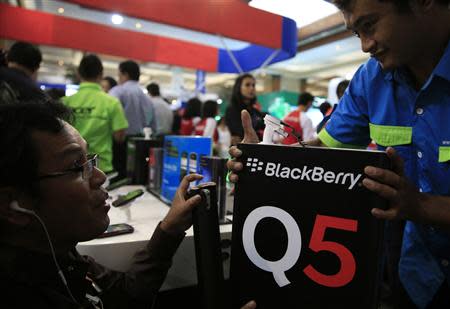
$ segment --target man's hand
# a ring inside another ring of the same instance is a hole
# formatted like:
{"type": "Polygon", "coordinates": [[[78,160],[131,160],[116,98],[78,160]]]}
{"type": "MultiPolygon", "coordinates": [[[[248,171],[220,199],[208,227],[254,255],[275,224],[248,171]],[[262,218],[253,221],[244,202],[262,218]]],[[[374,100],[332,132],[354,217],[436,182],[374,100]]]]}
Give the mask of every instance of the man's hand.
{"type": "Polygon", "coordinates": [[[242,307],[240,308],[243,309],[254,309],[258,306],[256,306],[256,302],[252,300],[253,301],[250,301],[242,307]]]}
{"type": "Polygon", "coordinates": [[[165,217],[162,221],[160,227],[165,231],[174,235],[182,233],[188,229],[192,224],[192,211],[197,204],[201,201],[201,197],[198,195],[196,195],[187,200],[185,198],[186,193],[189,187],[189,183],[193,181],[200,180],[204,177],[197,174],[191,174],[184,177],[181,182],[177,190],[171,206],[169,211],[165,217]]]}
{"type": "Polygon", "coordinates": [[[371,212],[376,218],[392,220],[397,219],[404,219],[416,221],[422,221],[424,217],[422,205],[426,195],[419,192],[404,176],[404,167],[402,158],[398,155],[392,147],[388,147],[386,151],[393,164],[393,171],[367,166],[364,171],[370,178],[363,179],[363,185],[368,189],[376,193],[389,201],[389,209],[385,210],[374,208],[371,212]]]}
{"type": "MultiPolygon", "coordinates": [[[[244,138],[241,143],[247,143],[254,144],[259,142],[259,139],[253,127],[252,122],[250,115],[247,110],[241,110],[241,119],[244,132],[244,138]]],[[[228,169],[232,171],[229,177],[230,181],[235,183],[238,181],[238,177],[237,172],[241,171],[243,167],[242,163],[235,160],[243,154],[236,146],[232,146],[229,151],[229,153],[233,159],[228,160],[227,165],[228,169]]]]}

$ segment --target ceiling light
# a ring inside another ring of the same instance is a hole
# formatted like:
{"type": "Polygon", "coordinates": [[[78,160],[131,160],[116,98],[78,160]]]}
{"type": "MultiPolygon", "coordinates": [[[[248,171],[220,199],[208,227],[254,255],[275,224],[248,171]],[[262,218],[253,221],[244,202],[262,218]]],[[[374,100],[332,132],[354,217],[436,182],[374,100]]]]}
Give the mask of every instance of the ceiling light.
{"type": "Polygon", "coordinates": [[[223,103],[223,100],[222,99],[218,99],[217,102],[219,105],[223,103]]]}
{"type": "Polygon", "coordinates": [[[142,24],[138,23],[136,23],[135,26],[137,29],[141,29],[142,28],[142,24]]]}
{"type": "Polygon", "coordinates": [[[65,10],[63,9],[65,8],[62,7],[58,8],[57,12],[58,10],[58,13],[63,14],[65,10]]]}
{"type": "Polygon", "coordinates": [[[111,18],[111,22],[116,25],[118,25],[122,24],[124,19],[121,15],[117,14],[113,14],[111,18]]]}

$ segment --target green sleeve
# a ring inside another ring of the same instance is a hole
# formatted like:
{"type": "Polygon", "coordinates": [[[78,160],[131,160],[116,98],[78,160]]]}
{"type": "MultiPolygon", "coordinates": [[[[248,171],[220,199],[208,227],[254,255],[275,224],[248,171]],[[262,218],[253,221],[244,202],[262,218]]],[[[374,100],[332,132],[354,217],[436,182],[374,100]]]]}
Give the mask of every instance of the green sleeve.
{"type": "Polygon", "coordinates": [[[114,99],[113,103],[114,103],[111,111],[111,115],[112,131],[114,132],[119,130],[128,128],[128,122],[125,115],[124,111],[119,101],[114,99]]]}

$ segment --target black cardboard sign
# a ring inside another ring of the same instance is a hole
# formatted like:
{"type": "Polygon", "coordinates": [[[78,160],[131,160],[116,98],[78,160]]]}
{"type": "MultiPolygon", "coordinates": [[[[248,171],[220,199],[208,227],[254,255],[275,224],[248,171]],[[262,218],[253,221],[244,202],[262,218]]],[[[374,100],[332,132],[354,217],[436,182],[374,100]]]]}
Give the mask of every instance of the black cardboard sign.
{"type": "Polygon", "coordinates": [[[365,166],[370,165],[389,168],[389,160],[384,152],[306,147],[291,147],[272,145],[240,144],[244,169],[236,186],[233,221],[231,275],[234,308],[239,308],[249,300],[256,300],[258,309],[271,308],[378,308],[377,284],[380,274],[380,261],[382,245],[383,222],[372,217],[370,210],[375,207],[386,208],[388,203],[360,185],[364,175],[363,170],[365,166]]]}

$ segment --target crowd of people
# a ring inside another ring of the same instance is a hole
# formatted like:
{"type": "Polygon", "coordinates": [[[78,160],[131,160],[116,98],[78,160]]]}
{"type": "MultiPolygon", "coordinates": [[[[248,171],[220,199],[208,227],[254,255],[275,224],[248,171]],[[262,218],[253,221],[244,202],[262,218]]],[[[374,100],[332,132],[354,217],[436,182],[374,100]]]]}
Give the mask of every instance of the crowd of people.
{"type": "MultiPolygon", "coordinates": [[[[256,98],[256,79],[250,74],[242,74],[236,79],[225,115],[217,122],[218,106],[216,101],[201,102],[197,97],[188,101],[184,109],[174,113],[162,96],[157,83],[148,84],[146,95],[139,86],[140,68],[136,62],[128,60],[118,64],[118,83],[112,77],[104,77],[101,58],[87,53],[77,67],[81,82],[77,93],[56,102],[36,84],[37,73],[43,57],[38,48],[26,42],[15,42],[6,54],[6,61],[0,60],[0,272],[0,287],[6,296],[0,300],[1,308],[95,308],[103,303],[106,308],[146,308],[151,306],[170,266],[172,258],[191,223],[191,211],[200,201],[199,195],[185,200],[189,183],[200,179],[201,175],[191,174],[183,179],[168,213],[161,221],[145,248],[136,254],[133,265],[127,273],[109,270],[89,257],[79,255],[75,247],[78,242],[94,239],[109,225],[107,195],[102,186],[106,178],[104,172],[115,170],[122,174],[126,139],[142,134],[144,127],[151,127],[155,139],[170,134],[209,136],[216,144],[216,151],[223,155],[231,144],[260,142],[264,128],[264,114],[256,98]]],[[[282,143],[290,145],[302,140],[312,147],[366,148],[373,139],[379,149],[386,151],[393,168],[388,170],[367,166],[362,186],[389,201],[389,209],[371,209],[373,217],[387,220],[385,266],[394,271],[395,308],[450,308],[450,200],[450,134],[448,122],[450,97],[450,13],[448,0],[410,1],[332,0],[343,14],[347,26],[361,41],[362,50],[372,56],[355,74],[351,82],[338,87],[341,97],[338,106],[323,105],[324,121],[315,130],[306,114],[314,99],[313,95],[304,92],[299,96],[298,107],[283,119],[290,134],[282,143]]],[[[228,167],[232,172],[228,179],[237,183],[242,166],[240,150],[232,145],[228,167]]],[[[250,301],[244,308],[255,308],[256,304],[250,301]]]]}

